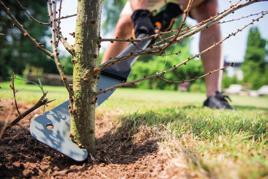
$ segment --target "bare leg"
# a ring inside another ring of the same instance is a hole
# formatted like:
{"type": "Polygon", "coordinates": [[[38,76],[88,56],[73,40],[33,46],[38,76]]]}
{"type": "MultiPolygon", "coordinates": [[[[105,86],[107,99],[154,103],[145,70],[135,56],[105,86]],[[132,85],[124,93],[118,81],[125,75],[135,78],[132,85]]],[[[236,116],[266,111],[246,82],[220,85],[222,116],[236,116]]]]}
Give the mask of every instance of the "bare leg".
{"type": "MultiPolygon", "coordinates": [[[[122,15],[117,23],[115,30],[115,37],[117,37],[120,39],[129,39],[132,35],[133,25],[131,20],[131,16],[125,15],[122,15]]],[[[104,56],[102,62],[103,63],[107,61],[111,58],[117,56],[123,49],[127,47],[128,43],[129,42],[118,42],[114,41],[116,42],[111,43],[106,51],[105,50],[104,56]]]]}
{"type": "MultiPolygon", "coordinates": [[[[222,55],[222,49],[221,45],[215,47],[211,50],[205,53],[201,56],[205,73],[221,68],[223,64],[222,55]]],[[[202,31],[201,30],[199,46],[200,51],[201,51],[209,47],[215,43],[221,40],[221,34],[220,25],[216,24],[202,31]]],[[[192,14],[195,19],[199,22],[200,22],[212,16],[216,15],[217,11],[217,0],[210,0],[209,2],[201,4],[201,5],[194,9],[193,8],[192,14]]],[[[207,96],[211,96],[215,95],[215,92],[221,90],[222,71],[220,71],[206,77],[205,80],[207,91],[207,96]]]]}

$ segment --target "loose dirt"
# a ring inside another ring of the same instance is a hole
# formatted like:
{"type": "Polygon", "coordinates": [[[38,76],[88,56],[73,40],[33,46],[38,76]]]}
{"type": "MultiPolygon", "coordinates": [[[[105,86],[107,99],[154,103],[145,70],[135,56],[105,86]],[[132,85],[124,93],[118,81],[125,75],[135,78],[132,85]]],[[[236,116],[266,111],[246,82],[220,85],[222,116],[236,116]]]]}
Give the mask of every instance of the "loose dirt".
{"type": "MultiPolygon", "coordinates": [[[[190,172],[182,155],[173,155],[160,144],[158,136],[148,127],[141,126],[132,130],[131,122],[123,122],[119,124],[114,120],[118,114],[109,112],[104,113],[98,112],[96,122],[97,154],[86,161],[82,163],[78,163],[42,144],[32,138],[28,130],[30,121],[36,113],[40,113],[40,109],[21,121],[19,124],[6,131],[0,140],[0,178],[29,178],[33,177],[50,178],[52,177],[57,178],[197,178],[196,175],[190,172]]],[[[13,119],[17,114],[12,101],[6,101],[0,100],[0,122],[3,123],[7,119],[13,119]]],[[[31,105],[22,104],[18,105],[21,111],[25,110],[31,105]]]]}

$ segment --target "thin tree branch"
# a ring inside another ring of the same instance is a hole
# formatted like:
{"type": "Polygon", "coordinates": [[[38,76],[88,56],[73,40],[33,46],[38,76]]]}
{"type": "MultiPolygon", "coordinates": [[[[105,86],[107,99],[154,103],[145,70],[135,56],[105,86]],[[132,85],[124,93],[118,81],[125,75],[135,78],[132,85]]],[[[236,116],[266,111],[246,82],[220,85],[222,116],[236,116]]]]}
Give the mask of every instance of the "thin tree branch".
{"type": "MultiPolygon", "coordinates": [[[[5,131],[8,125],[8,123],[6,119],[4,122],[0,122],[0,140],[4,134],[5,131]]],[[[8,119],[10,115],[9,113],[8,117],[8,119]]]]}
{"type": "MultiPolygon", "coordinates": [[[[65,19],[77,16],[77,14],[72,14],[70,15],[63,16],[60,18],[61,20],[65,19]]],[[[58,20],[57,18],[56,20],[58,20]]]]}
{"type": "Polygon", "coordinates": [[[145,54],[153,54],[161,52],[163,48],[164,48],[168,45],[178,42],[203,30],[215,24],[220,20],[226,16],[232,13],[237,10],[249,5],[253,3],[259,2],[264,0],[251,0],[241,4],[236,4],[232,6],[228,9],[217,15],[212,17],[207,20],[204,21],[204,23],[200,23],[200,25],[192,30],[190,30],[187,32],[178,37],[176,37],[176,33],[174,36],[168,37],[169,38],[164,41],[169,40],[169,42],[162,44],[164,45],[152,46],[151,48],[140,51],[137,53],[131,53],[119,58],[117,57],[112,58],[106,62],[102,64],[101,63],[98,67],[99,70],[102,70],[112,65],[126,60],[131,57],[134,57],[145,54]],[[176,38],[177,39],[173,40],[175,36],[176,38]],[[169,39],[171,38],[172,40],[169,39]]]}
{"type": "MultiPolygon", "coordinates": [[[[129,39],[115,38],[101,38],[100,41],[103,42],[112,42],[110,43],[117,42],[138,42],[150,39],[155,39],[156,35],[157,34],[155,34],[148,37],[146,37],[139,39],[127,38],[129,39]]],[[[240,17],[227,20],[225,20],[217,22],[218,24],[222,24],[227,23],[244,19],[254,16],[256,16],[268,12],[266,11],[261,11],[257,13],[253,13],[249,15],[243,16],[240,17]]],[[[190,27],[183,27],[181,31],[181,34],[184,34],[190,30],[188,29],[193,29],[208,21],[210,19],[206,19],[205,21],[200,22],[197,24],[190,27]]],[[[178,29],[171,29],[171,30],[163,32],[159,32],[159,37],[161,37],[163,35],[167,35],[169,34],[178,32],[178,29]]],[[[167,38],[164,38],[164,40],[167,40],[167,38]]]]}
{"type": "Polygon", "coordinates": [[[68,82],[63,70],[63,67],[60,62],[59,57],[58,46],[59,38],[59,30],[56,18],[56,11],[57,13],[56,6],[56,2],[54,1],[48,0],[48,11],[50,18],[52,29],[52,38],[51,43],[53,51],[53,55],[54,59],[57,69],[58,70],[65,87],[66,87],[67,90],[69,95],[69,98],[72,99],[72,93],[73,95],[72,89],[68,83],[68,82]]]}
{"type": "Polygon", "coordinates": [[[12,73],[10,84],[10,87],[12,91],[13,95],[14,103],[16,110],[18,114],[18,116],[21,116],[21,112],[19,110],[16,97],[17,90],[15,88],[15,84],[14,83],[15,79],[15,75],[16,74],[12,73]]]}
{"type": "Polygon", "coordinates": [[[219,22],[219,24],[222,24],[231,22],[238,21],[240,20],[249,18],[253,16],[257,16],[263,14],[267,14],[268,12],[268,11],[260,11],[260,12],[249,14],[250,15],[243,16],[236,18],[225,20],[219,22]]]}
{"type": "Polygon", "coordinates": [[[167,44],[164,48],[161,49],[160,53],[161,53],[167,49],[169,47],[175,42],[176,42],[177,37],[179,37],[179,36],[184,25],[185,25],[186,19],[187,18],[189,13],[192,6],[193,0],[189,0],[187,6],[187,7],[184,12],[183,14],[183,18],[181,23],[179,27],[177,32],[176,33],[174,37],[171,41],[171,42],[167,44]]]}
{"type": "Polygon", "coordinates": [[[62,34],[61,32],[59,35],[59,37],[61,42],[66,50],[73,56],[75,55],[75,51],[73,47],[71,47],[73,46],[69,44],[66,37],[65,39],[62,34]]]}
{"type": "Polygon", "coordinates": [[[18,116],[9,123],[8,124],[6,128],[7,129],[15,125],[19,122],[25,117],[29,114],[31,113],[42,106],[47,104],[55,100],[52,100],[48,101],[48,99],[46,97],[47,93],[46,92],[44,93],[43,94],[36,104],[24,112],[20,115],[18,116]]]}
{"type": "Polygon", "coordinates": [[[43,25],[48,25],[51,23],[47,22],[46,22],[39,20],[32,16],[25,6],[23,5],[22,4],[19,0],[16,0],[16,1],[20,7],[24,10],[26,15],[31,19],[36,22],[43,25]]]}
{"type": "Polygon", "coordinates": [[[215,73],[223,70],[227,68],[225,67],[229,67],[227,66],[213,70],[210,71],[202,75],[198,76],[194,78],[183,80],[178,81],[174,80],[171,80],[167,79],[163,76],[159,76],[159,80],[160,79],[168,83],[174,83],[178,84],[179,83],[190,82],[195,81],[199,79],[201,79],[205,77],[215,73]]]}
{"type": "MultiPolygon", "coordinates": [[[[199,24],[196,28],[192,29],[184,34],[176,38],[176,40],[172,43],[179,42],[184,39],[193,35],[219,22],[221,19],[237,10],[238,10],[253,3],[260,2],[257,0],[252,0],[241,4],[237,3],[238,4],[233,5],[228,9],[223,11],[223,12],[210,18],[200,23],[199,24]]],[[[169,40],[168,41],[174,37],[176,35],[174,35],[169,37],[165,40],[169,40]]],[[[168,43],[161,45],[164,47],[170,43],[168,43]]]]}
{"type": "Polygon", "coordinates": [[[10,11],[10,10],[5,4],[2,0],[0,0],[0,4],[2,7],[2,8],[7,15],[18,29],[20,30],[24,37],[28,38],[36,48],[40,50],[50,57],[53,58],[53,56],[52,52],[51,52],[47,49],[39,42],[32,36],[28,33],[28,32],[23,26],[13,15],[10,11]]]}
{"type": "MultiPolygon", "coordinates": [[[[62,17],[61,19],[62,2],[64,1],[60,0],[58,12],[58,18],[55,19],[56,22],[57,20],[57,35],[56,33],[59,42],[60,41],[61,41],[65,49],[66,49],[73,57],[75,53],[74,52],[74,48],[68,43],[67,38],[64,38],[62,34],[60,26],[61,22],[62,17]]],[[[55,5],[56,7],[56,2],[55,5]]]]}
{"type": "Polygon", "coordinates": [[[105,89],[101,89],[97,92],[97,96],[98,95],[102,93],[106,93],[107,92],[115,89],[121,87],[131,86],[131,85],[139,83],[146,80],[162,77],[165,74],[169,72],[175,71],[178,68],[182,66],[187,64],[190,61],[198,57],[212,49],[217,46],[221,44],[228,39],[233,36],[240,32],[249,26],[254,24],[254,23],[258,21],[266,15],[264,14],[261,15],[261,16],[257,18],[252,20],[252,21],[241,28],[230,34],[223,39],[215,43],[207,48],[203,50],[199,53],[191,57],[189,57],[186,59],[170,68],[167,69],[145,77],[140,79],[115,85],[111,87],[105,89]]]}
{"type": "MultiPolygon", "coordinates": [[[[61,28],[60,30],[61,16],[62,4],[62,0],[58,0],[61,1],[59,3],[58,14],[58,18],[55,17],[55,21],[57,22],[57,26],[56,29],[57,27],[56,32],[58,33],[56,33],[58,40],[57,44],[58,44],[60,40],[61,28]]],[[[56,2],[54,1],[55,2],[54,5],[54,12],[57,13],[56,9],[57,5],[56,7],[56,2]]]]}

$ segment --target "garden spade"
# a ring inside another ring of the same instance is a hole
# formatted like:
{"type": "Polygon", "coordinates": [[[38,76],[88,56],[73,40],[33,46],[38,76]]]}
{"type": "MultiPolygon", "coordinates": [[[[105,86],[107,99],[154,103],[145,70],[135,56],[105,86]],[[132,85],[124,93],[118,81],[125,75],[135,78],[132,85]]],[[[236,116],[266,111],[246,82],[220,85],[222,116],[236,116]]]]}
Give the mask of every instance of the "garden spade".
{"type": "MultiPolygon", "coordinates": [[[[36,117],[30,124],[30,132],[33,137],[42,143],[43,143],[60,152],[76,161],[84,161],[88,157],[88,153],[86,149],[81,148],[75,143],[71,140],[70,135],[70,114],[68,109],[69,101],[66,101],[61,104],[53,109],[48,111],[41,115],[36,117]]],[[[97,85],[97,90],[103,90],[126,81],[130,73],[132,64],[136,61],[137,57],[131,57],[126,60],[115,64],[105,69],[101,73],[100,78],[97,85]]],[[[129,53],[135,54],[140,52],[144,50],[148,47],[152,40],[149,36],[144,34],[140,34],[137,39],[140,39],[140,41],[136,41],[128,45],[128,47],[117,56],[119,58],[131,54],[129,53]]],[[[99,106],[112,95],[115,89],[106,92],[98,95],[97,98],[96,106],[99,106]]]]}

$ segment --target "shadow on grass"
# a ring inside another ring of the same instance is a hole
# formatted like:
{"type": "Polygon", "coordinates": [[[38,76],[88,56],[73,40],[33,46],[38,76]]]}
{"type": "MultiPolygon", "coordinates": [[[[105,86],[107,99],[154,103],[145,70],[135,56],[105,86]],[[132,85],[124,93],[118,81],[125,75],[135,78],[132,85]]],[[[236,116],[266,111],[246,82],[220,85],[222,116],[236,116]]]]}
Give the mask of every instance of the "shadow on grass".
{"type": "Polygon", "coordinates": [[[68,173],[68,171],[73,172],[80,172],[91,168],[93,163],[96,164],[102,163],[125,164],[132,163],[145,156],[158,150],[157,141],[146,137],[146,140],[134,145],[133,137],[138,131],[138,126],[132,121],[124,120],[119,128],[108,132],[101,137],[97,139],[97,151],[94,162],[90,159],[84,162],[78,163],[72,160],[49,147],[34,140],[26,128],[15,127],[7,130],[5,135],[0,141],[0,178],[21,178],[44,175],[50,170],[50,175],[57,172],[68,173]]]}

